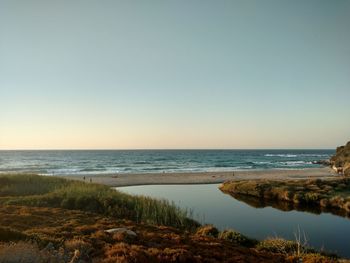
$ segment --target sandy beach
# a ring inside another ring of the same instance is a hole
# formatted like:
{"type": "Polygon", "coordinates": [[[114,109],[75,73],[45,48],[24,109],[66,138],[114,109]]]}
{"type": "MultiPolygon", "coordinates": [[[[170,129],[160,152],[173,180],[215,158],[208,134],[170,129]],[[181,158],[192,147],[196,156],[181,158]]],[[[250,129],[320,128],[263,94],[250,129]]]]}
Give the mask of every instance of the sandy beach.
{"type": "MultiPolygon", "coordinates": [[[[287,170],[278,169],[270,170],[253,170],[225,172],[203,172],[181,173],[159,173],[137,174],[120,174],[98,175],[85,175],[85,181],[89,182],[91,178],[93,183],[98,183],[114,187],[140,185],[185,184],[207,184],[222,183],[229,180],[241,180],[264,179],[278,179],[282,180],[286,179],[309,179],[314,178],[328,179],[337,176],[331,168],[325,167],[323,168],[316,168],[287,170]]],[[[75,175],[61,177],[70,179],[83,181],[83,175],[79,176],[75,175]]]]}

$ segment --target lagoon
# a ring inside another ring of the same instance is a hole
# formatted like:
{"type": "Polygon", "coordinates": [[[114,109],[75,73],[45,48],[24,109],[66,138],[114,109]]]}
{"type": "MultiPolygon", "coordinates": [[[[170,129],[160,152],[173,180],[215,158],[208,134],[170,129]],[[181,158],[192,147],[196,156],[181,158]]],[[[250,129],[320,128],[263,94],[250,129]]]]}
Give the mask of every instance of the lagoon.
{"type": "Polygon", "coordinates": [[[346,218],[328,213],[315,214],[307,212],[297,211],[282,211],[272,207],[256,208],[223,193],[218,188],[219,184],[204,184],[200,185],[152,185],[140,186],[118,187],[117,189],[123,192],[136,195],[144,195],[156,198],[166,199],[183,208],[190,209],[193,213],[193,217],[202,223],[206,223],[213,224],[221,230],[228,228],[234,229],[250,237],[260,239],[277,236],[289,239],[295,239],[294,234],[300,229],[302,233],[304,232],[309,244],[313,247],[336,253],[341,256],[350,258],[350,220],[346,218]]]}

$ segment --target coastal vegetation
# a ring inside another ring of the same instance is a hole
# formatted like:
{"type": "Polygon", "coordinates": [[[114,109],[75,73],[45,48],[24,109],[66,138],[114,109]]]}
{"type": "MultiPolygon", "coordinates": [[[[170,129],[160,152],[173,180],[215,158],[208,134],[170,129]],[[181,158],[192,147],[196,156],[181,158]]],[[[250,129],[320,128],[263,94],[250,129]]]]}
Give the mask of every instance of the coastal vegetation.
{"type": "Polygon", "coordinates": [[[337,262],[338,258],[319,254],[305,248],[303,254],[292,249],[283,251],[276,249],[282,244],[290,242],[285,240],[272,243],[268,240],[258,241],[245,236],[231,229],[220,231],[213,226],[202,226],[191,218],[191,213],[181,209],[166,201],[128,195],[98,184],[79,182],[53,177],[45,177],[34,175],[1,175],[0,180],[0,262],[122,262],[297,262],[301,259],[305,262],[337,262]]]}
{"type": "Polygon", "coordinates": [[[116,218],[120,218],[133,220],[137,222],[144,222],[175,227],[188,230],[199,226],[200,224],[190,218],[190,211],[183,210],[165,200],[158,200],[142,196],[132,196],[115,190],[103,185],[71,181],[62,178],[46,177],[35,175],[9,175],[0,177],[0,204],[11,205],[22,205],[40,207],[57,207],[69,209],[75,209],[102,214],[116,218]]]}
{"type": "Polygon", "coordinates": [[[234,262],[286,262],[284,256],[237,245],[213,236],[200,235],[193,232],[184,231],[171,227],[139,223],[129,220],[119,220],[94,213],[58,208],[14,206],[0,206],[0,225],[6,225],[9,231],[24,233],[20,240],[16,234],[14,242],[8,242],[8,238],[0,246],[0,262],[19,262],[11,259],[28,258],[32,259],[20,262],[69,262],[76,255],[83,262],[223,262],[238,259],[234,262]],[[127,234],[119,233],[109,233],[104,230],[116,228],[128,228],[138,235],[131,239],[127,234]]]}
{"type": "Polygon", "coordinates": [[[261,200],[280,202],[287,202],[302,207],[317,207],[327,209],[332,213],[348,215],[350,212],[350,178],[335,178],[337,179],[325,180],[316,179],[310,180],[264,180],[234,181],[226,182],[219,188],[225,193],[227,193],[240,200],[245,200],[245,197],[252,197],[261,200]]]}

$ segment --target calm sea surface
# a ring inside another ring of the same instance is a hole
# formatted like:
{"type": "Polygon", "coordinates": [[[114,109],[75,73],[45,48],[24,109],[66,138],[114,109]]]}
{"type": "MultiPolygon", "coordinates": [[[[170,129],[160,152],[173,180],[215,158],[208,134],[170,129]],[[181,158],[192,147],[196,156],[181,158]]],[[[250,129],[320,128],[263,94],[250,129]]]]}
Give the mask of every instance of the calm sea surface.
{"type": "Polygon", "coordinates": [[[119,187],[118,190],[132,194],[152,196],[153,197],[167,199],[184,208],[192,209],[194,218],[203,223],[211,223],[221,229],[230,228],[234,229],[250,237],[260,239],[277,236],[295,240],[294,234],[300,229],[301,233],[305,233],[309,244],[314,247],[320,249],[324,248],[328,251],[335,252],[344,257],[350,258],[350,220],[345,218],[328,213],[316,214],[306,212],[294,211],[296,210],[286,212],[271,207],[259,208],[253,207],[235,199],[228,195],[224,194],[218,189],[218,185],[214,184],[210,185],[159,185],[119,187]]]}
{"type": "Polygon", "coordinates": [[[125,173],[181,172],[204,171],[223,171],[257,169],[273,169],[278,168],[282,169],[303,168],[320,167],[311,162],[318,160],[327,159],[335,152],[332,150],[107,150],[91,151],[87,150],[77,151],[0,151],[0,173],[9,172],[33,172],[41,174],[50,175],[54,174],[61,175],[67,175],[125,173]]]}

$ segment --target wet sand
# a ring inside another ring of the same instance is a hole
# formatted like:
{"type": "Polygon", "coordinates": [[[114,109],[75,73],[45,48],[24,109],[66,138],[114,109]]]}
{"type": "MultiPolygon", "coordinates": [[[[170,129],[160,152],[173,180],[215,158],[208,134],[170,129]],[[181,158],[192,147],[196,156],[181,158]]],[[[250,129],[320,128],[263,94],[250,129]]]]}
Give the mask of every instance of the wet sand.
{"type": "MultiPolygon", "coordinates": [[[[124,186],[143,185],[189,184],[211,184],[222,183],[226,181],[233,180],[271,179],[277,180],[298,179],[314,179],[318,178],[323,179],[328,179],[338,177],[331,168],[325,167],[323,168],[313,168],[289,170],[280,170],[276,169],[272,170],[251,170],[226,172],[202,172],[180,173],[158,173],[136,174],[120,174],[98,175],[85,175],[85,181],[90,183],[90,178],[93,183],[98,183],[114,187],[124,186]]],[[[83,175],[72,175],[70,176],[60,176],[68,179],[84,181],[83,175]]]]}

